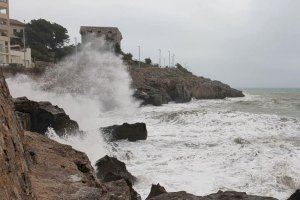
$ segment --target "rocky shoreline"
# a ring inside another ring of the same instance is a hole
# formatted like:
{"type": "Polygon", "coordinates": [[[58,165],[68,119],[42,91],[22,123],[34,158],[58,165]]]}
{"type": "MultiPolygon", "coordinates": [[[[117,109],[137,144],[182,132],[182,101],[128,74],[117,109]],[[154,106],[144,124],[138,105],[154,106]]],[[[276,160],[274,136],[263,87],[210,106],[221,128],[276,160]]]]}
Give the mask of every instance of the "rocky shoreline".
{"type": "MultiPolygon", "coordinates": [[[[35,102],[23,97],[14,100],[11,96],[2,73],[0,73],[0,102],[1,106],[0,141],[0,197],[4,200],[18,199],[22,200],[41,199],[96,200],[138,200],[142,198],[132,187],[138,179],[126,169],[126,165],[115,158],[106,156],[97,161],[96,171],[92,166],[86,154],[75,150],[70,146],[61,144],[50,139],[44,135],[45,128],[52,127],[62,136],[69,133],[80,132],[77,122],[73,121],[62,109],[47,102],[35,102]]],[[[163,92],[168,92],[164,95],[169,95],[168,100],[176,100],[177,96],[168,88],[175,88],[180,97],[177,102],[184,102],[193,98],[218,98],[242,96],[242,93],[222,84],[205,80],[202,85],[190,76],[181,88],[172,82],[172,78],[166,80],[167,85],[160,85],[156,88],[165,88],[159,93],[161,100],[164,96],[163,92]],[[202,92],[200,88],[207,88],[207,92],[202,92]]],[[[242,192],[222,191],[206,196],[196,196],[183,191],[179,192],[167,192],[161,185],[153,185],[147,199],[158,200],[271,200],[276,198],[248,195],[242,192]]],[[[126,124],[103,128],[112,136],[113,141],[123,139],[133,142],[142,139],[147,139],[147,132],[146,125],[142,123],[136,124],[126,124]]],[[[298,189],[288,200],[299,200],[300,192],[298,189]]],[[[138,89],[143,93],[143,86],[138,89]]],[[[158,102],[152,102],[155,106],[158,102]]],[[[154,84],[150,86],[155,88],[154,84]]],[[[136,80],[135,84],[140,81],[136,80]]]]}
{"type": "Polygon", "coordinates": [[[166,104],[172,101],[178,103],[183,103],[191,101],[192,98],[199,99],[223,99],[227,97],[244,97],[244,95],[241,91],[234,89],[229,86],[218,81],[213,81],[209,79],[203,77],[199,77],[192,74],[192,73],[180,71],[179,69],[175,68],[166,68],[149,67],[145,68],[130,68],[129,71],[132,78],[132,87],[136,89],[135,93],[135,97],[142,100],[144,105],[147,104],[151,104],[157,106],[161,106],[162,104],[166,104]]]}

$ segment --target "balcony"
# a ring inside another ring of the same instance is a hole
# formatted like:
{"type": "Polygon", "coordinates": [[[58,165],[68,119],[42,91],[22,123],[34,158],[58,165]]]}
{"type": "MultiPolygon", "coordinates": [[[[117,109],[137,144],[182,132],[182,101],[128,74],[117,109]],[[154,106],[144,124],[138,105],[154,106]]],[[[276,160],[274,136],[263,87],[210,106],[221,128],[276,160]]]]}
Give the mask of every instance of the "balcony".
{"type": "Polygon", "coordinates": [[[0,8],[8,8],[8,5],[7,0],[0,0],[0,8]]]}

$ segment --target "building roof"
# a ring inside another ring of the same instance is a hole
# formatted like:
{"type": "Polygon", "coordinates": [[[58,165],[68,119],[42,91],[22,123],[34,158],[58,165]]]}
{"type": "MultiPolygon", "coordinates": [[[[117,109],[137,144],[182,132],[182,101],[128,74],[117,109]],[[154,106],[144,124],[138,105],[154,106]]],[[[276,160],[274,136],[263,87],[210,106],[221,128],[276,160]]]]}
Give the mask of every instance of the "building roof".
{"type": "Polygon", "coordinates": [[[115,31],[121,33],[117,27],[102,27],[88,26],[81,26],[80,31],[81,34],[83,31],[92,30],[108,30],[115,31]]]}
{"type": "Polygon", "coordinates": [[[25,26],[25,23],[22,22],[14,19],[10,19],[10,24],[13,25],[21,26],[25,26]]]}

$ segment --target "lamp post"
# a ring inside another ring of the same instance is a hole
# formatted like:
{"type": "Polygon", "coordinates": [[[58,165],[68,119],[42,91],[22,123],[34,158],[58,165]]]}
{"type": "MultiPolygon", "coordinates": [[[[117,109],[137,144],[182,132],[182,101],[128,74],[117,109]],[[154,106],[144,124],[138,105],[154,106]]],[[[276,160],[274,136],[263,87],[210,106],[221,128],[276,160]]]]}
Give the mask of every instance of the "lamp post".
{"type": "Polygon", "coordinates": [[[141,60],[140,55],[141,57],[140,52],[141,48],[139,44],[138,48],[139,58],[139,69],[141,66],[141,61],[140,58],[141,60]]]}
{"type": "MultiPolygon", "coordinates": [[[[24,65],[26,68],[26,40],[25,33],[25,29],[24,27],[23,34],[23,41],[24,45],[23,43],[24,47],[23,45],[24,51],[24,65]]],[[[26,24],[25,20],[24,19],[24,24],[26,24]]]]}
{"type": "Polygon", "coordinates": [[[175,67],[175,54],[173,54],[172,57],[172,67],[175,67]]]}
{"type": "Polygon", "coordinates": [[[75,39],[75,61],[77,67],[78,65],[78,48],[77,37],[73,38],[75,39]]]}
{"type": "Polygon", "coordinates": [[[169,55],[169,68],[171,64],[171,56],[170,51],[168,51],[169,55]]]}
{"type": "Polygon", "coordinates": [[[161,67],[161,49],[159,49],[159,67],[161,67]]]}

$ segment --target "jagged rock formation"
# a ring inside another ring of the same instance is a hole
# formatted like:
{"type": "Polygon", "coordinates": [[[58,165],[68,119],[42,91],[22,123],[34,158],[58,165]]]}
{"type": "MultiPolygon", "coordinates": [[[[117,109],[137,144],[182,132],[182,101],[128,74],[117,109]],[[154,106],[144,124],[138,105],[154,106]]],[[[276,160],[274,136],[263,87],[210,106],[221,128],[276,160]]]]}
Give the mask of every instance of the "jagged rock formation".
{"type": "Polygon", "coordinates": [[[113,157],[106,156],[98,160],[96,164],[97,170],[96,174],[98,179],[105,183],[110,183],[112,182],[121,183],[125,181],[127,186],[130,188],[130,195],[132,200],[139,200],[140,196],[132,187],[134,183],[137,179],[126,169],[126,164],[113,157]]]}
{"type": "Polygon", "coordinates": [[[43,134],[47,131],[48,127],[52,127],[56,132],[60,136],[67,134],[73,134],[79,132],[79,127],[77,121],[71,120],[69,116],[65,113],[63,109],[53,105],[49,102],[37,102],[29,100],[25,97],[24,97],[14,99],[14,102],[16,113],[24,129],[33,132],[37,132],[43,134]]]}
{"type": "Polygon", "coordinates": [[[178,192],[164,193],[160,195],[150,198],[148,199],[151,200],[199,200],[277,200],[274,198],[269,197],[265,197],[250,195],[245,194],[247,193],[230,191],[224,192],[220,191],[216,193],[201,197],[202,196],[197,196],[181,191],[182,192],[178,192]]]}
{"type": "Polygon", "coordinates": [[[34,195],[31,189],[31,183],[29,177],[29,171],[25,154],[23,147],[22,141],[24,136],[23,131],[17,120],[13,110],[13,103],[7,85],[1,71],[0,73],[0,138],[0,196],[2,200],[8,200],[15,199],[24,200],[33,198],[34,195]]]}
{"type": "Polygon", "coordinates": [[[293,194],[291,196],[288,200],[299,200],[300,198],[300,189],[297,189],[299,190],[295,190],[297,191],[293,194]]]}
{"type": "Polygon", "coordinates": [[[232,88],[229,86],[218,81],[212,81],[208,79],[202,77],[198,77],[192,74],[181,71],[175,68],[157,68],[153,67],[143,68],[137,68],[131,67],[130,72],[133,82],[132,84],[136,91],[134,96],[138,98],[143,100],[144,104],[150,104],[158,106],[173,101],[179,103],[189,102],[191,98],[202,99],[222,99],[228,97],[242,97],[244,96],[242,92],[232,88]]]}
{"type": "Polygon", "coordinates": [[[87,193],[98,195],[103,193],[101,185],[97,180],[90,162],[84,153],[74,150],[69,146],[60,144],[42,135],[37,133],[25,132],[24,146],[28,158],[28,162],[30,170],[30,177],[33,191],[34,191],[38,199],[71,199],[84,194],[79,192],[84,189],[87,193]]]}
{"type": "Polygon", "coordinates": [[[113,157],[105,156],[97,161],[96,165],[97,169],[97,176],[101,181],[105,182],[109,182],[118,180],[123,179],[127,181],[128,183],[133,184],[136,180],[136,179],[131,173],[127,171],[125,163],[124,163],[113,157]]]}
{"type": "Polygon", "coordinates": [[[147,200],[152,198],[153,197],[159,196],[159,195],[167,193],[167,192],[164,187],[159,184],[155,185],[152,185],[151,190],[147,198],[145,199],[147,200]]]}
{"type": "Polygon", "coordinates": [[[147,132],[146,125],[145,123],[141,123],[131,124],[125,123],[122,125],[116,125],[108,127],[102,128],[100,129],[108,141],[122,140],[127,139],[132,142],[139,140],[146,140],[147,138],[147,132]]]}

